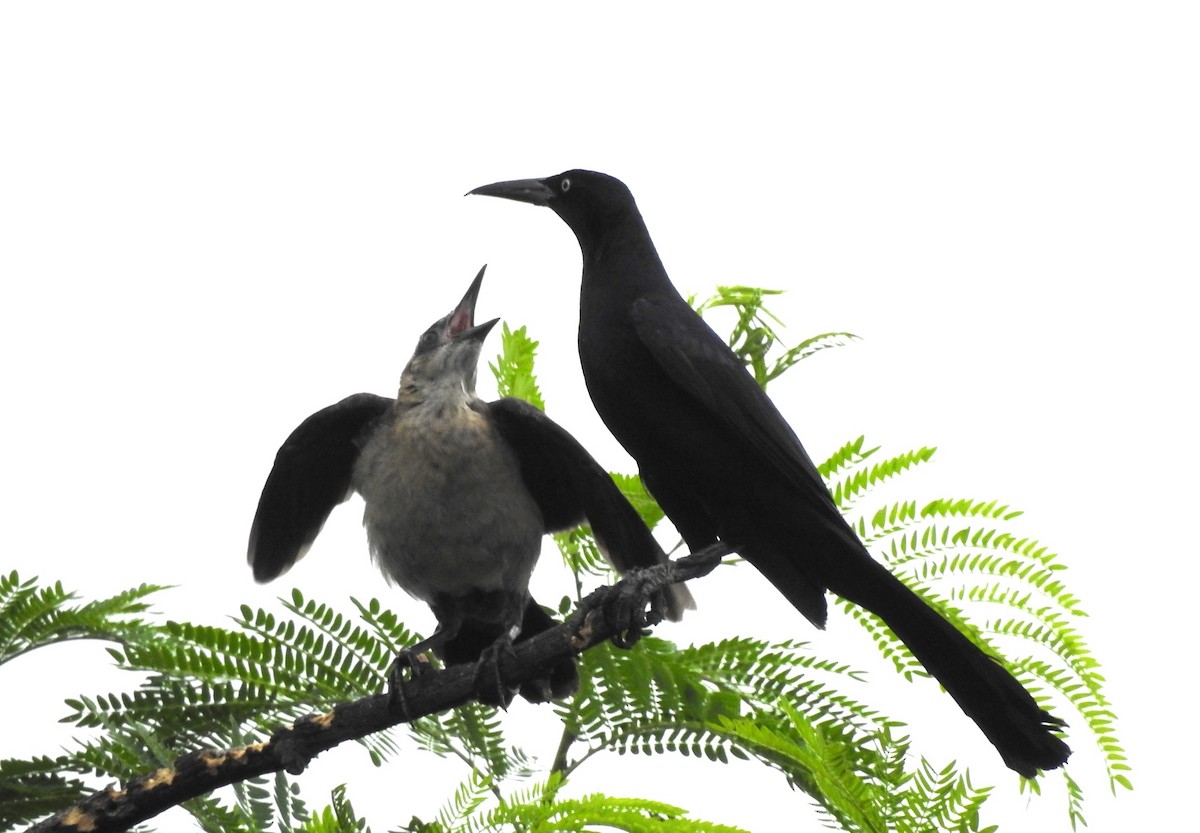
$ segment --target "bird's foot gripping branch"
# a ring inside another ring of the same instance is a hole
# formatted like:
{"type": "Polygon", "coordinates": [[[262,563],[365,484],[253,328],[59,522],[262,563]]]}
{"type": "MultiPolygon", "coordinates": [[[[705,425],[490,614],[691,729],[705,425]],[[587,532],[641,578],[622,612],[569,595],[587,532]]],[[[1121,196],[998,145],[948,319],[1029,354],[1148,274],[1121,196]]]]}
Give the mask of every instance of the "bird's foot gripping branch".
{"type": "Polygon", "coordinates": [[[667,592],[670,585],[707,575],[734,549],[723,543],[717,543],[672,562],[668,561],[653,567],[631,570],[616,584],[599,588],[583,600],[567,624],[576,624],[580,651],[609,638],[618,647],[628,649],[637,644],[646,629],[662,622],[668,602],[667,592]]]}

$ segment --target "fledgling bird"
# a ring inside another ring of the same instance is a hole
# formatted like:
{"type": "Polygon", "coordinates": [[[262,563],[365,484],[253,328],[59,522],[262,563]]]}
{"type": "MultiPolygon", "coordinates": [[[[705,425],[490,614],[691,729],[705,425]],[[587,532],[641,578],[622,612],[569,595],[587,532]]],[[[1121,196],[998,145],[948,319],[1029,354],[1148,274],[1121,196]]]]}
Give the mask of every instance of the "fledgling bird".
{"type": "MultiPolygon", "coordinates": [[[[314,414],[299,425],[280,448],[261,495],[249,537],[248,558],[258,582],[272,581],[292,566],[311,546],[333,507],[357,491],[365,501],[364,522],[372,556],[387,578],[430,607],[439,623],[437,633],[400,655],[415,669],[414,655],[430,649],[449,665],[478,661],[483,653],[533,636],[556,624],[530,596],[528,585],[545,533],[589,523],[604,554],[618,570],[653,566],[667,557],[607,473],[572,436],[529,403],[510,397],[486,404],[475,394],[476,372],[484,339],[499,318],[475,326],[474,311],[485,266],[455,309],[424,332],[402,375],[396,399],[360,392],[314,414]]],[[[560,662],[538,683],[521,687],[523,696],[535,702],[567,696],[579,685],[574,659],[560,662]]],[[[685,585],[674,585],[660,601],[668,618],[678,620],[684,608],[695,606],[685,585]]]]}
{"type": "Polygon", "coordinates": [[[993,658],[983,652],[871,556],[840,513],[805,448],[774,405],[722,339],[694,312],[671,284],[629,188],[615,178],[598,172],[574,170],[546,178],[497,182],[468,192],[550,207],[575,233],[583,256],[578,348],[586,385],[602,421],[638,463],[643,481],[694,552],[720,539],[746,557],[813,625],[825,627],[828,590],[878,615],[976,723],[1010,768],[1027,777],[1064,764],[1071,751],[1053,731],[1064,724],[1042,709],[1018,681],[993,658]]]}

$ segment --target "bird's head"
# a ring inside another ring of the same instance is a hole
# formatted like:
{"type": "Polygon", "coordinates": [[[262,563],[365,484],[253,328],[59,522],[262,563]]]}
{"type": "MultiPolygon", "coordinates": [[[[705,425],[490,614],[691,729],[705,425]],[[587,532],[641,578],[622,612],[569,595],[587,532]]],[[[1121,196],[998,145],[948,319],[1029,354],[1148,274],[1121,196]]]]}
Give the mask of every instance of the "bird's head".
{"type": "Polygon", "coordinates": [[[549,207],[569,225],[585,249],[598,240],[604,230],[618,227],[628,215],[637,215],[636,203],[630,191],[620,180],[603,173],[575,169],[542,179],[515,180],[498,182],[472,189],[468,194],[499,197],[549,207]]]}
{"type": "Polygon", "coordinates": [[[416,348],[401,377],[400,400],[424,400],[434,389],[461,390],[468,396],[474,395],[478,363],[484,340],[499,318],[475,325],[474,320],[475,307],[486,265],[478,273],[460,302],[452,311],[432,324],[419,338],[416,348]]]}

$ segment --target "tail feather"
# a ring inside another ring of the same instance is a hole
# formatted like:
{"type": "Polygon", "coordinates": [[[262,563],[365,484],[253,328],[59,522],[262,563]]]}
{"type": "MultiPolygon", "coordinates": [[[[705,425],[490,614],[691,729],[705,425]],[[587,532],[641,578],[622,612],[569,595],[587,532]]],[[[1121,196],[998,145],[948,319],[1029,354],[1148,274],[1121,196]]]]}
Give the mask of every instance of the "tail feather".
{"type": "Polygon", "coordinates": [[[1027,778],[1064,764],[1071,749],[1054,732],[1065,724],[1038,706],[1033,697],[997,659],[986,654],[870,555],[847,524],[825,518],[777,512],[768,517],[790,519],[785,526],[740,527],[729,537],[744,543],[739,550],[817,627],[825,626],[825,589],[880,617],[982,731],[1009,767],[1027,778]]]}
{"type": "Polygon", "coordinates": [[[1066,724],[1038,706],[1033,697],[997,659],[985,653],[875,560],[869,559],[871,567],[863,566],[848,587],[830,587],[837,594],[879,616],[983,732],[1002,757],[1007,766],[1025,777],[1033,778],[1039,770],[1055,769],[1066,762],[1071,750],[1054,732],[1066,724]]]}

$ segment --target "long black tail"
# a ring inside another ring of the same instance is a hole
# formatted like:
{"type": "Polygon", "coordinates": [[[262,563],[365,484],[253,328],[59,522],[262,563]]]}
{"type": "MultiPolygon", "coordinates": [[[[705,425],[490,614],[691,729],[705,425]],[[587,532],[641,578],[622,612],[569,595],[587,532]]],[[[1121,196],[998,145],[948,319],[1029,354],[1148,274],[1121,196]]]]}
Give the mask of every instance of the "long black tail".
{"type": "Polygon", "coordinates": [[[977,725],[1000,754],[1008,767],[1026,777],[1034,777],[1038,770],[1052,769],[1063,765],[1072,751],[1053,731],[1065,724],[1038,706],[1031,694],[994,658],[986,654],[897,579],[886,568],[868,557],[865,563],[856,564],[855,579],[843,587],[829,587],[833,592],[879,616],[977,725]]]}

